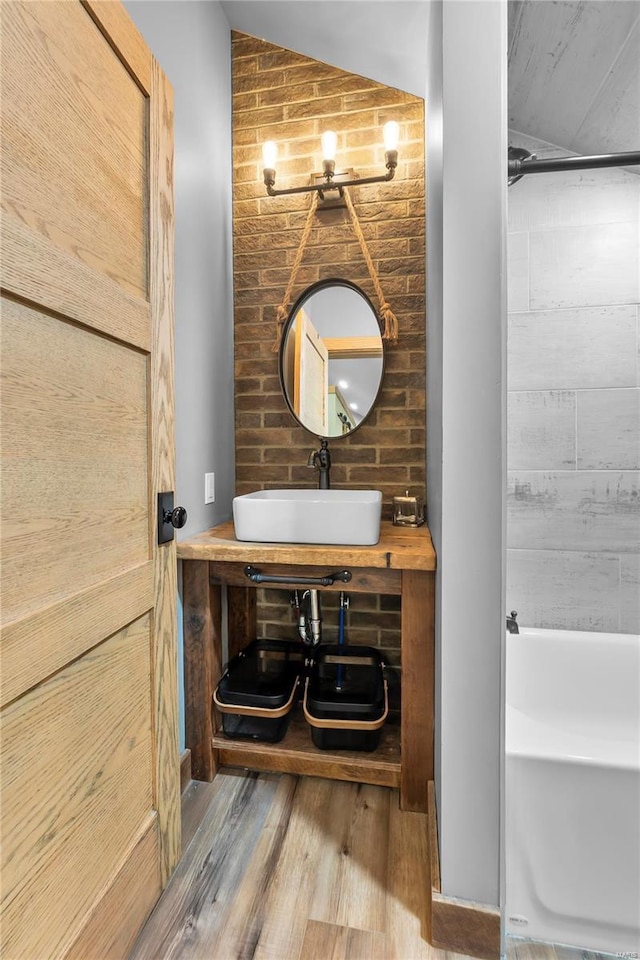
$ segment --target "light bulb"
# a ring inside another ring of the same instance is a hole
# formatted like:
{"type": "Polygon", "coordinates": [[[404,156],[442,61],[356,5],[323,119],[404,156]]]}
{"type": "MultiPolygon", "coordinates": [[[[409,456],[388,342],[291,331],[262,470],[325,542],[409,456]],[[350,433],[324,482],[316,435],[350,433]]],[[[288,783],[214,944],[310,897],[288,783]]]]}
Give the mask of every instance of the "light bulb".
{"type": "Polygon", "coordinates": [[[383,128],[383,134],[385,149],[387,151],[392,151],[397,149],[399,137],[399,124],[395,121],[391,120],[386,123],[383,128]]]}
{"type": "Polygon", "coordinates": [[[265,141],[262,148],[263,164],[263,168],[272,170],[276,167],[278,151],[277,144],[273,141],[265,141]]]}
{"type": "Polygon", "coordinates": [[[322,156],[323,160],[334,161],[337,147],[337,135],[334,131],[328,130],[323,133],[321,138],[322,150],[322,156]]]}

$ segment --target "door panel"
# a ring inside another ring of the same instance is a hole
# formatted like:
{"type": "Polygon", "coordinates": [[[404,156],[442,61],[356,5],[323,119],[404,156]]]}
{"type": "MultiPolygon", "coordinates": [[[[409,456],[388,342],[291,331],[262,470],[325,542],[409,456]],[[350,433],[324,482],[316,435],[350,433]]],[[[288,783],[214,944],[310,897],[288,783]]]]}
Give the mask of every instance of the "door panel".
{"type": "Polygon", "coordinates": [[[3,718],[3,952],[6,957],[53,957],[93,904],[96,890],[100,890],[108,881],[152,814],[152,753],[150,671],[150,618],[147,614],[8,706],[3,718]]]}
{"type": "Polygon", "coordinates": [[[2,631],[2,670],[0,674],[0,707],[4,707],[18,696],[78,656],[141,615],[153,606],[154,573],[152,561],[71,596],[60,603],[47,607],[35,614],[9,624],[2,631]]]}
{"type": "Polygon", "coordinates": [[[2,494],[1,561],[2,658],[0,775],[3,843],[2,949],[7,960],[43,957],[123,958],[180,856],[175,544],[155,545],[157,492],[174,487],[173,392],[173,107],[171,89],[119,2],[82,3],[14,2],[0,5],[2,33],[2,494]]]}
{"type": "Polygon", "coordinates": [[[149,559],[148,473],[147,358],[142,352],[5,298],[2,303],[4,339],[12,345],[3,362],[3,444],[7,465],[3,478],[3,587],[2,622],[10,622],[104,580],[118,570],[136,566],[149,559]]]}
{"type": "Polygon", "coordinates": [[[146,159],[147,99],[80,4],[69,4],[61,18],[59,5],[48,2],[23,3],[6,19],[2,37],[4,138],[2,174],[3,190],[10,199],[5,206],[21,221],[97,271],[103,273],[135,295],[147,296],[146,223],[147,164],[146,159]],[[17,55],[23,49],[30,50],[29,58],[17,55]]]}

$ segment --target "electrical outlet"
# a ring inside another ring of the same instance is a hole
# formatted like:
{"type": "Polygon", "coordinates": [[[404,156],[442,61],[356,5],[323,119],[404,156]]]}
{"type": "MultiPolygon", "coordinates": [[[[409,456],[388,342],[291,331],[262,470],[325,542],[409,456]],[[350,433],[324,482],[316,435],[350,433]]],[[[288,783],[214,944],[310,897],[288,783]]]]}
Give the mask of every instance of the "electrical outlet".
{"type": "Polygon", "coordinates": [[[215,502],[215,473],[205,473],[205,504],[209,504],[215,502]]]}

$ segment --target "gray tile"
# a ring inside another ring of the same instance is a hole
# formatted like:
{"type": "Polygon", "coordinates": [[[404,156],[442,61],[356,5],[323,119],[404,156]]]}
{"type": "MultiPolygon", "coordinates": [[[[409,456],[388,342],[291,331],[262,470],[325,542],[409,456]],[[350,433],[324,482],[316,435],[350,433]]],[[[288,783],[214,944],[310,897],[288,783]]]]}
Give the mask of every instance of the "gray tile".
{"type": "Polygon", "coordinates": [[[532,310],[608,304],[636,303],[640,297],[639,243],[639,223],[635,220],[624,223],[613,223],[559,228],[545,231],[537,231],[530,234],[530,302],[532,310]]]}
{"type": "MultiPolygon", "coordinates": [[[[640,179],[637,175],[618,168],[554,173],[526,177],[508,192],[508,230],[513,232],[631,221],[637,213],[640,202],[640,179]]],[[[546,151],[533,150],[541,159],[545,155],[561,155],[557,147],[546,151]]]]}
{"type": "Polygon", "coordinates": [[[637,308],[636,331],[636,385],[640,386],[640,304],[637,308]]]}
{"type": "Polygon", "coordinates": [[[630,387],[638,385],[637,338],[637,309],[635,305],[595,307],[514,314],[509,317],[508,358],[509,390],[582,389],[609,387],[630,387]]]}
{"type": "Polygon", "coordinates": [[[508,549],[507,554],[507,610],[518,610],[518,620],[523,626],[613,632],[618,631],[619,591],[619,557],[615,555],[546,550],[518,550],[508,549]]]}
{"type": "Polygon", "coordinates": [[[577,407],[578,469],[613,469],[640,470],[640,388],[588,391],[578,391],[577,396],[577,407]]]}
{"type": "Polygon", "coordinates": [[[529,471],[513,471],[508,478],[507,511],[508,547],[516,549],[546,549],[635,553],[640,551],[640,471],[593,472],[583,471],[549,473],[529,471]]]}
{"type": "Polygon", "coordinates": [[[508,394],[508,466],[509,470],[536,469],[551,471],[576,468],[575,393],[571,391],[522,391],[508,394]]]}
{"type": "Polygon", "coordinates": [[[525,232],[519,233],[509,233],[508,238],[507,268],[508,278],[508,311],[513,312],[528,311],[529,307],[529,235],[525,232]]]}
{"type": "Polygon", "coordinates": [[[620,608],[620,631],[624,633],[640,633],[640,554],[622,554],[621,559],[621,585],[620,608]]]}

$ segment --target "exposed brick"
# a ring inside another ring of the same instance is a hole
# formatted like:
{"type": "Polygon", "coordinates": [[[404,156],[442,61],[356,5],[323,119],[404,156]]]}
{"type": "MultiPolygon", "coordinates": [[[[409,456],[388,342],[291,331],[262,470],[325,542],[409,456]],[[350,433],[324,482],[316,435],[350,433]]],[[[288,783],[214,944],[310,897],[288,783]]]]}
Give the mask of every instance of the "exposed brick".
{"type": "Polygon", "coordinates": [[[385,108],[393,104],[404,104],[407,98],[406,93],[397,89],[380,87],[377,89],[347,93],[343,97],[343,110],[347,111],[356,109],[371,108],[385,108]]]}
{"type": "Polygon", "coordinates": [[[265,71],[281,67],[289,67],[293,64],[299,63],[304,66],[310,61],[305,56],[289,50],[277,48],[269,44],[265,44],[265,51],[254,51],[260,54],[258,65],[258,69],[265,71]]]}
{"type": "Polygon", "coordinates": [[[279,394],[270,395],[259,394],[255,395],[236,395],[236,409],[238,412],[255,410],[258,406],[265,411],[279,411],[282,406],[282,398],[279,394]]]}
{"type": "Polygon", "coordinates": [[[262,419],[262,414],[258,413],[237,412],[235,419],[237,429],[243,428],[254,429],[260,428],[263,424],[262,419]]]}
{"type": "Polygon", "coordinates": [[[234,349],[236,359],[267,358],[273,355],[271,345],[275,331],[275,318],[272,329],[272,333],[269,339],[259,343],[253,342],[243,343],[236,341],[234,349]]]}
{"type": "Polygon", "coordinates": [[[266,376],[271,375],[277,367],[277,359],[274,354],[271,358],[262,360],[236,360],[234,365],[236,382],[248,377],[252,377],[261,375],[266,376]]]}
{"type": "MultiPolygon", "coordinates": [[[[277,227],[275,232],[271,233],[267,230],[262,233],[256,233],[239,236],[235,234],[233,243],[234,253],[249,253],[275,249],[297,248],[300,240],[300,232],[277,227]]],[[[286,228],[286,218],[282,226],[286,228]]]]}
{"type": "MultiPolygon", "coordinates": [[[[263,186],[260,145],[266,138],[277,140],[280,148],[277,183],[280,188],[305,183],[320,164],[320,133],[329,127],[338,133],[337,169],[354,167],[361,177],[379,174],[384,163],[381,124],[395,118],[401,125],[400,159],[394,182],[351,188],[350,192],[385,295],[398,319],[401,339],[397,346],[385,345],[386,368],[381,393],[369,420],[353,436],[332,440],[332,484],[336,489],[367,486],[383,492],[383,517],[390,518],[392,497],[408,488],[424,496],[425,470],[425,257],[423,100],[250,37],[233,34],[234,120],[234,289],[237,494],[260,488],[317,487],[317,472],[306,468],[308,453],[318,447],[318,439],[296,423],[279,391],[278,357],[271,349],[275,332],[275,310],[285,294],[311,200],[306,194],[269,198],[263,186]]],[[[288,306],[315,280],[341,276],[358,284],[378,310],[378,300],[346,209],[317,212],[288,306]]],[[[398,598],[355,594],[347,617],[348,641],[380,647],[389,663],[399,662],[400,622],[398,598]]],[[[261,590],[258,594],[258,624],[263,636],[296,638],[296,630],[287,590],[261,590]]],[[[324,638],[336,638],[338,594],[323,594],[324,638]]]]}
{"type": "Polygon", "coordinates": [[[246,92],[242,93],[238,92],[234,89],[232,102],[234,111],[238,112],[245,110],[254,109],[259,106],[258,95],[254,92],[246,92]]]}
{"type": "MultiPolygon", "coordinates": [[[[275,269],[267,269],[260,272],[260,283],[267,286],[274,286],[281,287],[283,295],[291,275],[291,269],[286,267],[282,267],[275,269]]],[[[318,266],[306,265],[300,268],[297,275],[297,282],[305,286],[315,282],[319,279],[318,266]]]]}
{"type": "Polygon", "coordinates": [[[264,426],[268,428],[283,428],[292,427],[295,423],[293,416],[287,410],[280,413],[273,413],[267,412],[264,416],[264,426]]]}
{"type": "Polygon", "coordinates": [[[285,75],[284,71],[276,72],[272,71],[267,75],[263,72],[258,73],[256,65],[256,71],[244,76],[240,75],[234,76],[233,81],[233,90],[234,94],[252,91],[259,91],[283,85],[285,82],[285,75]]]}
{"type": "Polygon", "coordinates": [[[317,61],[313,61],[303,57],[297,58],[295,54],[288,62],[283,64],[286,68],[285,74],[287,83],[293,84],[303,82],[307,80],[315,82],[336,77],[344,76],[344,72],[339,68],[317,61]]]}
{"type": "Polygon", "coordinates": [[[245,288],[255,288],[259,285],[260,277],[259,271],[250,271],[252,272],[247,272],[243,275],[239,273],[234,274],[234,291],[240,291],[244,293],[245,288]]]}
{"type": "Polygon", "coordinates": [[[238,219],[245,218],[250,218],[254,219],[260,212],[260,205],[258,200],[234,200],[233,209],[234,218],[238,219]]]}
{"type": "Polygon", "coordinates": [[[262,430],[251,430],[242,428],[236,430],[236,446],[255,446],[259,447],[272,446],[283,446],[292,444],[292,435],[291,431],[283,428],[266,428],[262,430]]]}
{"type": "Polygon", "coordinates": [[[264,107],[270,106],[276,104],[288,104],[303,101],[309,101],[314,99],[316,85],[311,81],[301,82],[303,83],[291,84],[283,84],[262,90],[257,96],[258,100],[257,106],[264,107]]]}
{"type": "Polygon", "coordinates": [[[261,463],[262,461],[262,448],[256,447],[236,447],[236,463],[243,465],[261,463]]]}
{"type": "Polygon", "coordinates": [[[252,482],[255,490],[255,484],[270,481],[279,484],[287,482],[289,474],[288,468],[285,466],[248,465],[237,464],[237,475],[238,481],[252,482]]]}
{"type": "Polygon", "coordinates": [[[260,378],[236,378],[235,383],[235,396],[245,394],[256,394],[260,392],[261,388],[261,382],[260,378]]]}
{"type": "Polygon", "coordinates": [[[424,449],[418,448],[385,447],[380,450],[380,463],[384,465],[396,465],[417,464],[424,461],[424,449]]]}
{"type": "MultiPolygon", "coordinates": [[[[265,192],[265,188],[262,182],[257,180],[250,182],[236,183],[234,190],[234,198],[238,200],[251,199],[258,199],[262,198],[265,192]]],[[[255,146],[250,149],[255,153],[255,146]]]]}
{"type": "Polygon", "coordinates": [[[401,601],[399,596],[389,595],[380,595],[380,609],[385,611],[390,610],[400,611],[401,607],[401,601]]]}

